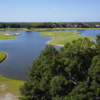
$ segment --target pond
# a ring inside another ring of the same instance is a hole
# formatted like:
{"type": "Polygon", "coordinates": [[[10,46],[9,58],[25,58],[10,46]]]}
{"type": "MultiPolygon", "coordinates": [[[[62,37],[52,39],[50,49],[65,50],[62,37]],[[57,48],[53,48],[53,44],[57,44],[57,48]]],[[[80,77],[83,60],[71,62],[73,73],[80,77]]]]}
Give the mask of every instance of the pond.
{"type": "MultiPolygon", "coordinates": [[[[22,35],[20,36],[16,36],[16,38],[15,39],[7,40],[0,40],[0,51],[2,51],[6,52],[8,56],[7,57],[5,61],[0,64],[0,75],[4,76],[5,77],[15,79],[22,80],[26,80],[28,78],[26,72],[28,72],[28,67],[31,67],[32,65],[33,60],[36,60],[38,57],[41,51],[44,50],[47,40],[48,41],[54,38],[50,37],[44,36],[40,36],[40,34],[39,33],[35,31],[31,32],[19,31],[13,31],[7,30],[9,31],[4,31],[2,32],[17,33],[22,33],[22,35]]],[[[81,35],[95,37],[96,37],[96,35],[100,33],[100,30],[83,30],[79,31],[75,30],[69,30],[72,31],[77,32],[81,32],[80,36],[81,35]]],[[[59,50],[59,47],[55,46],[57,50],[58,48],[59,50]]],[[[70,31],[68,30],[63,30],[66,31],[70,31]]]]}

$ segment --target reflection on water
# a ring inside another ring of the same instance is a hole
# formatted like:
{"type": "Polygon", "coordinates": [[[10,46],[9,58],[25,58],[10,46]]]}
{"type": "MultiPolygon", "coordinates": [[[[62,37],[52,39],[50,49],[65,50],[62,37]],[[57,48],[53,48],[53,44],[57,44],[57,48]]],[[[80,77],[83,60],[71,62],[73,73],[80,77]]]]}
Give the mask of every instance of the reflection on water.
{"type": "MultiPolygon", "coordinates": [[[[44,36],[40,36],[38,32],[33,32],[17,31],[5,31],[3,32],[18,33],[22,33],[22,35],[20,36],[16,36],[16,39],[6,40],[0,40],[0,51],[5,51],[8,55],[6,60],[0,64],[0,75],[10,78],[14,79],[23,80],[27,79],[28,78],[26,72],[28,72],[28,67],[31,67],[32,65],[33,60],[36,60],[38,57],[41,51],[44,50],[47,40],[48,41],[54,38],[50,37],[44,36]]],[[[96,37],[96,35],[100,33],[100,30],[85,30],[81,31],[73,30],[69,30],[71,31],[77,32],[81,32],[81,35],[87,36],[96,37]]],[[[58,47],[54,46],[58,49],[60,48],[58,47]]],[[[68,30],[64,30],[67,31],[68,31],[68,30]]]]}

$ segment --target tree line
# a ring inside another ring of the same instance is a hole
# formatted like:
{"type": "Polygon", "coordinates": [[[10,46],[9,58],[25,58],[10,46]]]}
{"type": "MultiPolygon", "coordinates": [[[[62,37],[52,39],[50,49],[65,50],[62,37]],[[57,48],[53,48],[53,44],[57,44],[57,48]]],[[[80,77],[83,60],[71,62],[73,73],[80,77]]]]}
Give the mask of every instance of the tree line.
{"type": "Polygon", "coordinates": [[[65,22],[61,23],[46,22],[44,24],[43,22],[39,23],[6,23],[0,22],[0,28],[29,28],[27,29],[32,28],[67,28],[71,27],[80,28],[96,28],[100,27],[100,22],[87,22],[89,23],[84,22],[80,22],[66,23],[65,22]]]}
{"type": "Polygon", "coordinates": [[[49,45],[46,46],[45,50],[43,50],[37,60],[33,61],[33,65],[29,69],[28,75],[29,79],[26,81],[25,82],[23,86],[22,85],[20,89],[21,95],[20,100],[100,100],[100,35],[97,35],[97,40],[96,38],[97,43],[92,42],[88,39],[87,38],[75,40],[71,43],[67,43],[64,47],[59,50],[56,50],[53,46],[49,45]]]}

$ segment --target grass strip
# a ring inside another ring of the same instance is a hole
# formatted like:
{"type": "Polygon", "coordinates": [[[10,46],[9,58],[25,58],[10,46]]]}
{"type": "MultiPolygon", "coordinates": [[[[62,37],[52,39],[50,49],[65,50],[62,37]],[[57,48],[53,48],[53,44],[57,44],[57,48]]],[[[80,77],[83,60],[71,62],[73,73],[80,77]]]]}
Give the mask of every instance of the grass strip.
{"type": "Polygon", "coordinates": [[[0,52],[0,64],[6,57],[6,53],[1,51],[0,52]]]}
{"type": "Polygon", "coordinates": [[[1,31],[10,30],[15,30],[26,31],[30,32],[31,31],[42,31],[55,30],[100,30],[100,28],[29,28],[31,29],[23,28],[0,28],[1,31]]]}

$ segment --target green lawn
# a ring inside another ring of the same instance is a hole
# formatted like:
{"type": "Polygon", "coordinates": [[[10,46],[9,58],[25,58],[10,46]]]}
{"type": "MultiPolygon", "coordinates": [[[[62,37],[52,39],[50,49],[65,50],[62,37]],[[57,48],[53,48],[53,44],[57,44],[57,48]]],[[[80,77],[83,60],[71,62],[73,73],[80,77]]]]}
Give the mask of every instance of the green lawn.
{"type": "Polygon", "coordinates": [[[88,38],[92,41],[96,38],[92,37],[88,37],[79,35],[78,36],[79,32],[41,32],[42,37],[43,36],[47,36],[54,37],[54,39],[50,41],[47,42],[47,44],[49,44],[58,46],[63,47],[66,43],[71,42],[74,40],[77,40],[79,38],[88,38]]]}
{"type": "Polygon", "coordinates": [[[0,52],[0,64],[6,57],[6,53],[1,51],[0,52]]]}
{"type": "Polygon", "coordinates": [[[20,33],[10,33],[4,32],[0,32],[0,40],[7,39],[14,39],[15,37],[13,36],[17,36],[22,34],[20,33]]]}
{"type": "Polygon", "coordinates": [[[4,96],[5,94],[10,93],[14,95],[15,96],[19,97],[20,95],[20,91],[19,90],[20,86],[24,84],[24,81],[13,80],[11,79],[5,78],[1,76],[0,77],[0,93],[3,95],[0,95],[0,96],[4,96]]]}

